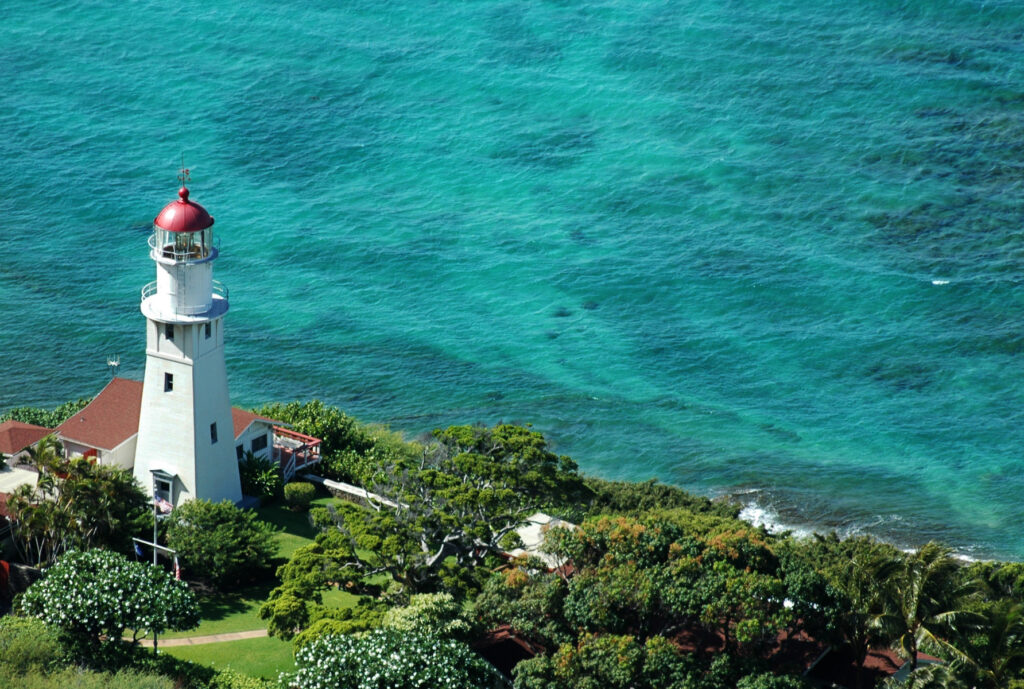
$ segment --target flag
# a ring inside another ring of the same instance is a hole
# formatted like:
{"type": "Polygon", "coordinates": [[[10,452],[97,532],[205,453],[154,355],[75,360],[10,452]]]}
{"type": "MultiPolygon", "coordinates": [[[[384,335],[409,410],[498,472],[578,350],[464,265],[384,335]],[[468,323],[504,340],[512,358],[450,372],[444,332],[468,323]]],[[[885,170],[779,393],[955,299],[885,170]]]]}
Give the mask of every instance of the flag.
{"type": "Polygon", "coordinates": [[[179,563],[177,556],[174,556],[174,575],[176,580],[181,580],[181,573],[179,563]]]}
{"type": "Polygon", "coordinates": [[[144,556],[144,552],[140,544],[136,542],[135,544],[134,542],[134,547],[135,553],[137,558],[142,557],[144,556]]]}
{"type": "Polygon", "coordinates": [[[156,496],[154,502],[159,512],[163,514],[169,514],[173,509],[173,505],[168,501],[164,499],[156,496]]]}

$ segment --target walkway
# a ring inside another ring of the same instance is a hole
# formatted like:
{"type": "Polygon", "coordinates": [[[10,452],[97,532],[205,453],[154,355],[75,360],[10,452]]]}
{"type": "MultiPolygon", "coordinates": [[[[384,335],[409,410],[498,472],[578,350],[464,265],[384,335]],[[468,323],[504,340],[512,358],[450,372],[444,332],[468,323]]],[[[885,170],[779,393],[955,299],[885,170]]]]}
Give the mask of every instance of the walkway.
{"type": "MultiPolygon", "coordinates": [[[[264,637],[269,636],[266,629],[200,636],[168,639],[158,638],[158,648],[206,644],[264,637]]],[[[142,646],[152,647],[153,643],[151,638],[138,640],[142,646]]]]}

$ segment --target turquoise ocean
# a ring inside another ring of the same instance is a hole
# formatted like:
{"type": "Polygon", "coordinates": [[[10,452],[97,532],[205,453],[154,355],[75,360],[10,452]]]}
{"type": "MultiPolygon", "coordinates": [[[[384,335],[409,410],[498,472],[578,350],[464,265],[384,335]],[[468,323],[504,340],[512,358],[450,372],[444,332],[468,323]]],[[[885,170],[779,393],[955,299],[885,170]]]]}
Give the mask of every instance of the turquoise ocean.
{"type": "Polygon", "coordinates": [[[107,355],[120,355],[121,375],[139,378],[145,361],[139,289],[155,275],[145,244],[153,217],[175,196],[181,156],[191,171],[192,197],[213,213],[223,249],[214,274],[232,290],[226,355],[236,404],[319,397],[362,419],[416,434],[451,423],[530,422],[590,474],[617,479],[661,479],[705,494],[738,496],[753,518],[797,528],[873,534],[909,547],[935,537],[970,557],[1024,558],[1024,204],[1024,3],[951,0],[829,2],[672,0],[297,2],[8,0],[0,15],[0,410],[94,395],[108,381],[107,355]]]}

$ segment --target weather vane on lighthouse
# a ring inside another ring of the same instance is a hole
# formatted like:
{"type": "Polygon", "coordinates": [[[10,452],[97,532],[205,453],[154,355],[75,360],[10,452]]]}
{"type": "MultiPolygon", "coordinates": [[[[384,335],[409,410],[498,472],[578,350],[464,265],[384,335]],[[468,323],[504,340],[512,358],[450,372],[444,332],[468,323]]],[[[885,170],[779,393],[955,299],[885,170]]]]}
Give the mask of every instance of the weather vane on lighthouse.
{"type": "Polygon", "coordinates": [[[177,178],[182,185],[186,182],[190,181],[190,169],[184,167],[184,157],[182,153],[182,161],[180,171],[177,178]]]}

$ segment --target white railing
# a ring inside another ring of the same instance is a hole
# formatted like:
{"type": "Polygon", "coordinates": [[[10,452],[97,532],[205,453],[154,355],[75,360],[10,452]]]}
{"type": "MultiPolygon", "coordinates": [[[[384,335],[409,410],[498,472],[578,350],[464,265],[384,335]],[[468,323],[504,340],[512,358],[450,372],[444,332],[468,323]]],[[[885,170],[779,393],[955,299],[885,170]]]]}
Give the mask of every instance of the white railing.
{"type": "MultiPolygon", "coordinates": [[[[217,280],[211,280],[211,288],[213,294],[227,300],[229,299],[229,290],[223,283],[217,280]]],[[[141,300],[144,301],[148,298],[157,294],[158,290],[157,281],[152,281],[144,286],[141,290],[141,300]]]]}

